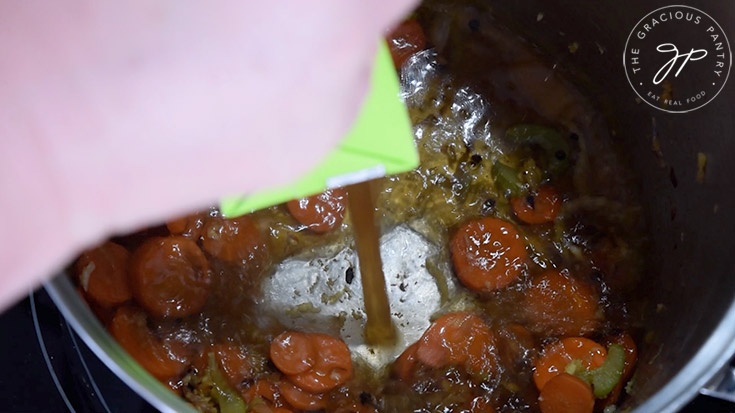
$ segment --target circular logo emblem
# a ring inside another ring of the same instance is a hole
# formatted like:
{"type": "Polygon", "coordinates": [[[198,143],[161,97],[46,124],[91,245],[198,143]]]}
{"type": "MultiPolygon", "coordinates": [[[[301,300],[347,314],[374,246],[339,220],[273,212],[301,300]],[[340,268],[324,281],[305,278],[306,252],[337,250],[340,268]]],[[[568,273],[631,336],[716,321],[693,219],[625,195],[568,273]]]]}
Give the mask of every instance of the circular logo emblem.
{"type": "Polygon", "coordinates": [[[640,20],[628,36],[623,57],[626,75],[631,86],[642,101],[658,109],[672,113],[684,113],[703,107],[717,96],[724,86],[729,75],[732,60],[729,42],[721,26],[711,17],[702,11],[692,7],[680,5],[673,5],[658,9],[650,13],[640,20]]]}

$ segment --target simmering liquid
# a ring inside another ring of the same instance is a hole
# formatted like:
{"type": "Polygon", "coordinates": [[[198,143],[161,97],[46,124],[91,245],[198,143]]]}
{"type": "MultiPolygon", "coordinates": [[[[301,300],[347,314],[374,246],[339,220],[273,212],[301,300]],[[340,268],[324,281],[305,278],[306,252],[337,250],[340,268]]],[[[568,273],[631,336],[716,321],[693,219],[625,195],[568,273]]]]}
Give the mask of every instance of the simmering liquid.
{"type": "Polygon", "coordinates": [[[371,181],[351,185],[347,187],[348,200],[347,204],[352,218],[352,225],[359,262],[360,275],[364,298],[366,318],[365,337],[367,342],[374,345],[389,344],[395,341],[395,331],[392,321],[379,247],[379,228],[375,219],[375,205],[371,181]]]}

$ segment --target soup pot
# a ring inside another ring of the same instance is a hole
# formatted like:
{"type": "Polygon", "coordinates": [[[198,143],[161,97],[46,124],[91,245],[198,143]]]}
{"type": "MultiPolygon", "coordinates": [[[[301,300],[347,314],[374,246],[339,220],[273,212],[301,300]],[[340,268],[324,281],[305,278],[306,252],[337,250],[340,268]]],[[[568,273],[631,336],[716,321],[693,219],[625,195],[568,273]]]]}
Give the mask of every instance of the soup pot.
{"type": "MultiPolygon", "coordinates": [[[[616,0],[581,1],[567,0],[531,0],[523,1],[500,0],[469,5],[481,13],[492,13],[496,19],[533,42],[552,59],[583,74],[583,88],[614,118],[614,137],[622,146],[637,179],[639,195],[647,222],[650,245],[647,268],[640,286],[644,324],[648,332],[640,346],[638,369],[631,391],[621,405],[637,412],[674,412],[700,392],[716,392],[717,388],[706,385],[717,375],[724,376],[723,368],[735,351],[735,271],[732,264],[735,228],[735,134],[735,81],[730,81],[706,106],[684,113],[670,113],[650,106],[630,86],[623,63],[628,35],[647,14],[670,3],[658,0],[621,2],[616,0]]],[[[46,289],[69,322],[92,350],[111,370],[155,407],[164,411],[192,411],[191,407],[149,375],[122,350],[81,300],[65,273],[46,283],[46,289]]],[[[730,39],[735,39],[735,4],[731,2],[690,0],[686,2],[716,20],[730,39]]],[[[702,77],[682,77],[679,82],[703,82],[702,77]]]]}

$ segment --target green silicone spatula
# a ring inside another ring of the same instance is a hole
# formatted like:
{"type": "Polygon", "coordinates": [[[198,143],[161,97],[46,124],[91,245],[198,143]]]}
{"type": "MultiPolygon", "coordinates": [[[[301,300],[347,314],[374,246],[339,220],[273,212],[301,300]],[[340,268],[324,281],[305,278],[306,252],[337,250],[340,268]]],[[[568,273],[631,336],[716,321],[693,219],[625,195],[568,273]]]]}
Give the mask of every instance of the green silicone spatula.
{"type": "Polygon", "coordinates": [[[405,106],[399,97],[400,85],[387,44],[381,40],[376,56],[371,77],[371,85],[360,112],[351,130],[334,150],[318,165],[305,175],[286,185],[242,196],[229,197],[221,201],[220,210],[226,217],[234,217],[294,199],[319,193],[329,188],[339,187],[410,170],[418,166],[419,159],[415,144],[411,125],[405,106]]]}

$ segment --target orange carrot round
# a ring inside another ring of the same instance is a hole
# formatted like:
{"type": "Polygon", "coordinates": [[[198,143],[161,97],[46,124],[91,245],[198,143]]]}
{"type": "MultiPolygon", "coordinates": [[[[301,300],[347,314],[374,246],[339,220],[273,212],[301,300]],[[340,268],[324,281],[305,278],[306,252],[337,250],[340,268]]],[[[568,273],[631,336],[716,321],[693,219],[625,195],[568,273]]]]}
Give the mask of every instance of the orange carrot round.
{"type": "Polygon", "coordinates": [[[317,353],[309,336],[303,333],[297,332],[285,332],[273,339],[270,346],[270,355],[271,359],[278,369],[285,374],[290,375],[303,373],[314,367],[317,353]]]}
{"type": "Polygon", "coordinates": [[[295,386],[287,381],[283,381],[278,384],[278,386],[281,396],[292,406],[298,409],[310,411],[313,410],[319,410],[326,407],[327,398],[322,394],[309,392],[295,386]]]}
{"type": "Polygon", "coordinates": [[[556,376],[549,381],[541,391],[539,398],[539,405],[542,413],[592,413],[595,400],[590,385],[577,377],[564,373],[556,376]]]}
{"type": "Polygon", "coordinates": [[[334,188],[326,191],[320,194],[308,197],[290,201],[286,204],[291,215],[300,223],[312,231],[319,233],[324,233],[338,226],[342,223],[345,214],[346,206],[346,191],[341,188],[334,188]]]}
{"type": "Polygon", "coordinates": [[[588,370],[594,369],[602,365],[607,355],[606,349],[599,344],[589,339],[581,337],[569,337],[548,345],[544,348],[542,354],[536,361],[533,376],[536,386],[539,390],[543,390],[546,384],[557,375],[564,372],[567,366],[574,360],[579,360],[582,367],[588,370]]]}
{"type": "Polygon", "coordinates": [[[416,354],[418,346],[418,342],[407,347],[399,357],[395,361],[392,366],[392,370],[393,374],[402,380],[407,381],[413,376],[418,361],[416,357],[416,354]]]}
{"type": "Polygon", "coordinates": [[[243,392],[243,399],[248,403],[250,403],[258,397],[259,397],[272,404],[276,400],[278,393],[278,389],[273,381],[268,379],[258,379],[249,387],[243,392]]]}
{"type": "Polygon", "coordinates": [[[284,367],[286,371],[297,371],[298,373],[286,374],[288,380],[302,389],[315,393],[322,393],[334,389],[347,381],[352,375],[353,370],[350,353],[348,347],[341,339],[322,334],[310,333],[283,333],[271,342],[271,356],[274,364],[284,367]],[[311,346],[306,345],[307,351],[299,347],[304,344],[304,338],[310,342],[311,346]]]}
{"type": "Polygon", "coordinates": [[[494,413],[495,410],[490,402],[486,397],[481,397],[481,396],[473,399],[470,404],[469,413],[494,413]]]}
{"type": "Polygon", "coordinates": [[[187,238],[179,236],[151,238],[139,247],[133,254],[131,261],[131,282],[136,300],[151,314],[157,317],[183,317],[199,312],[208,299],[211,281],[211,276],[206,258],[195,242],[187,238]]]}
{"type": "Polygon", "coordinates": [[[494,336],[489,326],[478,316],[465,312],[458,312],[445,315],[434,322],[424,333],[417,343],[416,356],[417,360],[430,367],[437,368],[454,365],[461,365],[474,374],[491,374],[498,363],[494,352],[495,346],[494,336]]]}
{"type": "Polygon", "coordinates": [[[198,240],[202,234],[208,214],[202,213],[198,213],[196,214],[190,215],[166,222],[166,226],[171,235],[181,235],[194,240],[198,240]]]}
{"type": "Polygon", "coordinates": [[[498,330],[498,348],[501,359],[506,366],[512,366],[522,361],[535,347],[534,339],[530,331],[520,324],[510,324],[498,330]]]}
{"type": "Polygon", "coordinates": [[[394,29],[387,37],[388,43],[395,67],[400,69],[405,62],[415,53],[422,50],[426,47],[426,38],[423,30],[420,24],[414,19],[410,19],[403,22],[394,29]]]}
{"type": "Polygon", "coordinates": [[[79,284],[86,295],[99,305],[107,308],[124,303],[133,296],[129,284],[128,271],[130,254],[125,248],[118,244],[111,242],[107,242],[98,247],[84,252],[75,263],[75,271],[78,277],[79,284]]]}
{"type": "Polygon", "coordinates": [[[243,216],[234,219],[212,218],[205,224],[202,245],[206,252],[221,260],[236,263],[242,263],[257,260],[262,260],[267,252],[263,237],[252,219],[247,216],[243,216]]]}
{"type": "Polygon", "coordinates": [[[552,186],[543,186],[538,189],[537,194],[531,194],[524,197],[514,197],[510,200],[512,208],[516,216],[522,221],[529,224],[541,224],[551,222],[555,219],[561,209],[562,201],[552,186]]]}
{"type": "Polygon", "coordinates": [[[145,313],[130,305],[118,308],[111,322],[110,332],[120,345],[145,369],[154,376],[160,379],[166,379],[178,376],[184,372],[189,365],[188,351],[183,344],[175,341],[162,342],[155,338],[148,328],[145,313]]]}
{"type": "Polygon", "coordinates": [[[598,324],[600,307],[599,298],[595,291],[589,286],[575,279],[569,275],[555,270],[549,270],[533,279],[531,286],[526,290],[523,302],[526,317],[532,330],[539,334],[558,336],[584,335],[594,331],[598,324]]]}
{"type": "Polygon", "coordinates": [[[450,247],[456,275],[463,284],[474,291],[488,292],[506,287],[518,278],[528,259],[524,242],[512,224],[496,218],[481,218],[462,225],[452,238],[450,247]]]}
{"type": "Polygon", "coordinates": [[[346,344],[340,339],[322,334],[309,334],[310,338],[317,351],[314,367],[302,373],[294,375],[287,376],[289,380],[303,389],[317,393],[331,390],[345,383],[352,375],[353,370],[350,353],[346,344]]]}

